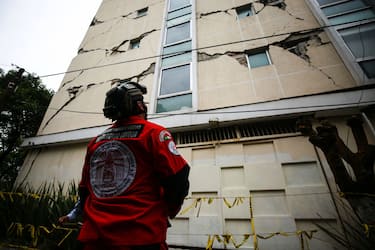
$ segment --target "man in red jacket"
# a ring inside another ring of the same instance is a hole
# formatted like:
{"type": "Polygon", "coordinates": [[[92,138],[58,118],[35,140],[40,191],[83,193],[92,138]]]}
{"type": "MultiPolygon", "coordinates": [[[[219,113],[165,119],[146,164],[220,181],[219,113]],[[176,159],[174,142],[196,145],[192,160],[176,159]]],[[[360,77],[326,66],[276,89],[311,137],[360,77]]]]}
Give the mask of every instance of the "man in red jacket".
{"type": "Polygon", "coordinates": [[[177,215],[188,192],[189,186],[188,178],[190,167],[177,150],[171,134],[163,127],[147,121],[147,108],[143,100],[143,96],[146,92],[146,88],[136,82],[126,82],[108,91],[106,95],[105,106],[103,110],[106,117],[115,121],[111,127],[95,138],[89,143],[79,186],[80,197],[83,208],[84,222],[78,238],[84,245],[85,250],[113,249],[126,250],[161,250],[168,249],[166,242],[166,235],[168,224],[168,217],[173,218],[177,215]]]}

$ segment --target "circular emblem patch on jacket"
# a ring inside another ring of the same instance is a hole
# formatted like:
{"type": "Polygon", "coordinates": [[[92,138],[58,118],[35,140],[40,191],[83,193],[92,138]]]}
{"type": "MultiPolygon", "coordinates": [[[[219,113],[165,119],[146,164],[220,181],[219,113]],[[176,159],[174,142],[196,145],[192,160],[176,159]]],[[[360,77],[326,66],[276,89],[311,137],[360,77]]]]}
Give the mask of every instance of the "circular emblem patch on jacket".
{"type": "Polygon", "coordinates": [[[133,152],[122,142],[113,140],[115,141],[109,141],[99,146],[94,152],[90,160],[90,182],[95,195],[100,198],[117,196],[124,192],[131,184],[134,180],[136,173],[136,161],[133,152]]]}

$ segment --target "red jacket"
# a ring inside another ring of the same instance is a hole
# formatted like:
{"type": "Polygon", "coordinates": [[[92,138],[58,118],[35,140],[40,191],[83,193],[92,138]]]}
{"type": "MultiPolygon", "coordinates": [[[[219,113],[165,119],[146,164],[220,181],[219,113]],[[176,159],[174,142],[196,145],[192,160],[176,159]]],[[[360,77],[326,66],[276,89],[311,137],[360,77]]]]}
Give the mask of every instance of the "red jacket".
{"type": "MultiPolygon", "coordinates": [[[[84,202],[84,223],[81,229],[78,239],[83,242],[97,241],[116,246],[125,245],[141,245],[157,243],[163,243],[166,239],[167,221],[169,216],[174,217],[180,208],[183,199],[177,202],[168,199],[166,193],[172,191],[163,186],[163,182],[188,166],[185,160],[179,154],[170,133],[163,127],[142,119],[137,116],[133,116],[125,120],[116,123],[102,134],[95,138],[89,143],[82,173],[82,178],[80,184],[80,190],[86,190],[88,194],[84,202]]],[[[184,180],[188,183],[187,176],[184,180]]]]}

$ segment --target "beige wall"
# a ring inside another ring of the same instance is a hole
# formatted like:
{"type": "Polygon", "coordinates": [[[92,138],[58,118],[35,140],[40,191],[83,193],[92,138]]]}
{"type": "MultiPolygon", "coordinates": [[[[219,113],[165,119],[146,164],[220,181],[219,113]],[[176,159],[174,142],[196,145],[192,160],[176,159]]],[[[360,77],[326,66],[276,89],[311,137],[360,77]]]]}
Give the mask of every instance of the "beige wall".
{"type": "Polygon", "coordinates": [[[73,182],[77,184],[81,177],[82,168],[86,151],[86,143],[81,143],[79,144],[72,144],[64,146],[46,147],[30,151],[25,160],[22,168],[16,180],[16,184],[26,184],[30,187],[36,190],[45,184],[60,184],[64,183],[66,189],[69,184],[73,182]]]}
{"type": "MultiPolygon", "coordinates": [[[[53,98],[39,130],[38,135],[54,133],[83,128],[110,124],[110,120],[104,118],[102,111],[106,91],[110,89],[116,81],[123,79],[135,80],[147,86],[148,92],[152,94],[152,87],[154,78],[155,57],[159,52],[162,22],[165,2],[154,0],[130,1],[111,1],[103,1],[103,2],[95,17],[95,25],[90,26],[80,46],[77,56],[73,59],[67,71],[76,71],[65,75],[59,89],[53,98]],[[129,50],[129,41],[141,37],[140,49],[129,50]],[[136,11],[148,6],[147,16],[136,18],[136,11]],[[134,61],[134,59],[144,58],[153,56],[154,58],[134,61]]],[[[145,100],[150,99],[149,93],[145,100]]]]}
{"type": "MultiPolygon", "coordinates": [[[[288,37],[289,33],[319,27],[316,21],[304,1],[286,1],[286,10],[276,7],[263,5],[254,1],[254,8],[258,14],[238,20],[234,8],[240,5],[235,5],[230,1],[222,1],[208,0],[206,1],[197,1],[197,47],[202,48],[215,45],[247,40],[251,41],[238,43],[201,50],[197,53],[205,53],[205,58],[198,62],[198,93],[200,110],[259,102],[323,92],[355,86],[355,82],[339,57],[336,51],[323,32],[318,33],[311,37],[306,44],[304,56],[299,56],[283,48],[279,45],[288,37]],[[269,53],[272,65],[249,69],[246,63],[245,52],[256,48],[269,46],[269,53]],[[242,64],[229,53],[239,53],[238,58],[242,58],[242,64]],[[263,39],[254,38],[268,37],[263,39]]],[[[241,3],[248,3],[248,1],[241,1],[241,3]]]]}
{"type": "MultiPolygon", "coordinates": [[[[351,87],[356,84],[323,31],[312,35],[305,44],[305,51],[301,57],[280,46],[290,33],[317,27],[318,24],[304,1],[285,1],[287,8],[283,9],[273,6],[266,6],[253,0],[253,6],[257,14],[243,19],[237,19],[235,8],[250,1],[205,0],[196,2],[196,34],[192,34],[196,39],[197,48],[246,40],[250,41],[198,50],[197,75],[197,89],[193,90],[198,100],[197,110],[212,109],[261,102],[334,90],[351,87]],[[272,64],[249,70],[244,52],[268,45],[272,64]],[[254,38],[268,37],[263,39],[254,38]]],[[[110,124],[110,121],[101,116],[105,93],[118,79],[127,79],[138,80],[148,87],[147,101],[155,100],[157,75],[157,58],[133,61],[140,58],[152,57],[159,54],[160,44],[163,34],[163,15],[166,4],[162,1],[138,1],[132,2],[112,0],[103,2],[95,18],[94,25],[90,26],[82,42],[78,53],[69,66],[68,71],[79,71],[66,74],[58,92],[54,96],[39,130],[39,135],[110,124]],[[142,36],[141,48],[129,50],[129,41],[142,36]],[[147,16],[136,18],[136,11],[147,6],[149,7],[147,16]]]]}

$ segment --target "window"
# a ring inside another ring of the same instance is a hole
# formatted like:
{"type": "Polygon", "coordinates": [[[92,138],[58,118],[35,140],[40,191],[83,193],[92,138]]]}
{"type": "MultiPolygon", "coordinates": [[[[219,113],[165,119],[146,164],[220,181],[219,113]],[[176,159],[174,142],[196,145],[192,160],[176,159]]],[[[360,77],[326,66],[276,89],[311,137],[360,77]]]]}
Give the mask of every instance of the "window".
{"type": "Polygon", "coordinates": [[[367,4],[362,0],[355,0],[351,1],[337,1],[330,4],[322,7],[322,10],[329,20],[330,24],[341,24],[373,18],[375,17],[375,13],[373,9],[367,4]]]}
{"type": "Polygon", "coordinates": [[[331,3],[340,1],[342,0],[317,0],[320,6],[325,6],[323,5],[331,4],[331,3]]]}
{"type": "Polygon", "coordinates": [[[372,4],[373,0],[370,1],[366,0],[353,0],[349,1],[345,0],[315,0],[318,2],[323,13],[327,17],[329,24],[335,25],[336,30],[343,40],[346,46],[341,47],[345,50],[349,50],[348,56],[354,69],[361,75],[365,75],[370,79],[375,77],[374,69],[375,67],[375,49],[373,45],[375,42],[375,12],[372,4]]]}
{"type": "Polygon", "coordinates": [[[339,30],[339,33],[342,37],[353,54],[356,58],[373,57],[375,58],[375,23],[369,23],[367,24],[348,28],[339,30]]]}
{"type": "Polygon", "coordinates": [[[375,59],[371,59],[373,60],[363,61],[359,63],[359,64],[365,73],[368,78],[375,78],[375,59]]]}
{"type": "Polygon", "coordinates": [[[250,68],[255,68],[263,66],[270,65],[270,59],[267,51],[263,51],[261,52],[248,54],[248,60],[250,68]]]}
{"type": "Polygon", "coordinates": [[[192,107],[191,67],[192,55],[192,43],[191,30],[192,6],[190,0],[169,0],[169,10],[166,17],[165,34],[166,32],[164,43],[161,62],[159,89],[156,105],[156,113],[175,111],[193,108],[192,107]]]}
{"type": "Polygon", "coordinates": [[[191,5],[187,6],[181,9],[179,9],[175,11],[169,12],[167,18],[167,20],[170,20],[174,18],[183,16],[191,13],[192,9],[191,5]]]}
{"type": "Polygon", "coordinates": [[[180,64],[185,62],[189,62],[192,60],[191,45],[191,41],[186,41],[188,42],[185,42],[170,46],[164,48],[163,50],[163,54],[162,67],[168,67],[168,66],[180,64]]]}
{"type": "Polygon", "coordinates": [[[138,10],[137,11],[137,17],[141,17],[147,15],[148,9],[148,7],[138,10]]]}
{"type": "Polygon", "coordinates": [[[239,20],[240,19],[250,16],[253,16],[254,14],[252,7],[252,6],[253,5],[250,4],[246,5],[239,7],[236,8],[236,12],[239,20]]]}
{"type": "Polygon", "coordinates": [[[190,63],[189,65],[185,65],[177,67],[166,69],[162,71],[161,85],[160,90],[160,96],[176,93],[184,91],[190,90],[190,63]]]}
{"type": "Polygon", "coordinates": [[[188,109],[192,107],[192,95],[190,94],[184,94],[186,95],[181,95],[167,98],[159,99],[157,104],[157,108],[156,112],[159,113],[179,110],[188,109]]]}
{"type": "Polygon", "coordinates": [[[133,39],[135,40],[131,40],[130,43],[129,48],[131,49],[135,49],[140,47],[140,39],[133,39]]]}
{"type": "Polygon", "coordinates": [[[168,28],[167,31],[166,40],[166,44],[169,44],[184,40],[189,39],[190,37],[190,22],[188,22],[186,23],[181,24],[168,28]]]}
{"type": "Polygon", "coordinates": [[[158,98],[156,111],[157,113],[187,109],[192,107],[192,98],[190,82],[191,82],[190,75],[190,64],[169,68],[162,70],[161,83],[160,82],[159,98],[158,98]]]}
{"type": "Polygon", "coordinates": [[[169,10],[171,11],[177,9],[178,9],[190,4],[190,0],[170,0],[169,10]]]}

